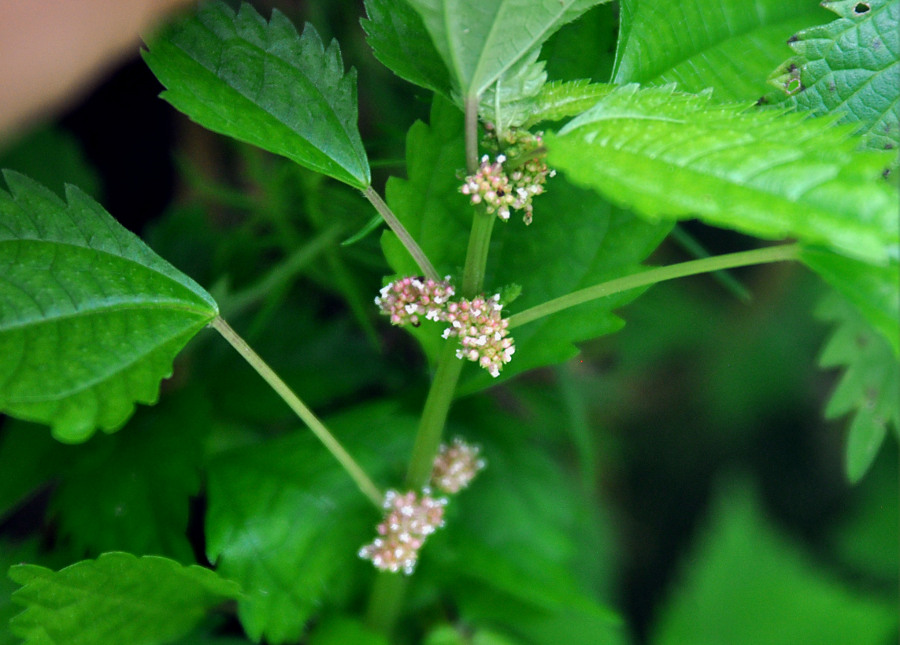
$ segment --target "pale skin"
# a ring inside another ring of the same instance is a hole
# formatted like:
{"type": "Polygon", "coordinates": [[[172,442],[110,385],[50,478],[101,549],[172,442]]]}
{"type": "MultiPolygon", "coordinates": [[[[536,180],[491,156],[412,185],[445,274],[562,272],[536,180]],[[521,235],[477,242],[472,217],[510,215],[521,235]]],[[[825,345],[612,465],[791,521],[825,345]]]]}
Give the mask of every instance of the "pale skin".
{"type": "Polygon", "coordinates": [[[38,121],[51,117],[84,96],[118,65],[137,55],[142,39],[165,17],[181,6],[188,5],[187,0],[0,0],[0,145],[38,121]]]}

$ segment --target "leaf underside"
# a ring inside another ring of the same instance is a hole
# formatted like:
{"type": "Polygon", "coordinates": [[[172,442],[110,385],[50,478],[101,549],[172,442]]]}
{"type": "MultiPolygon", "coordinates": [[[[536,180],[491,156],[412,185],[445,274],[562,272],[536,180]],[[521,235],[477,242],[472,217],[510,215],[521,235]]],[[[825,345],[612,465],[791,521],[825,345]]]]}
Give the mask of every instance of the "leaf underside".
{"type": "Polygon", "coordinates": [[[213,2],[202,6],[197,15],[179,24],[144,51],[144,59],[167,90],[162,97],[204,127],[286,157],[299,164],[361,189],[370,184],[369,164],[357,127],[356,70],[345,73],[339,48],[335,40],[326,48],[312,24],[306,26],[301,36],[285,15],[274,9],[268,23],[246,2],[236,13],[223,2],[213,2]]]}
{"type": "Polygon", "coordinates": [[[596,190],[611,200],[649,218],[699,218],[708,223],[771,239],[797,238],[802,242],[825,245],[843,254],[874,263],[886,264],[900,238],[896,223],[897,190],[881,177],[891,155],[872,152],[857,152],[847,129],[832,127],[830,122],[805,119],[801,115],[749,109],[740,104],[716,104],[706,95],[680,94],[671,87],[638,89],[634,84],[610,92],[595,106],[569,123],[559,134],[546,136],[549,163],[565,172],[572,181],[596,190]]]}
{"type": "Polygon", "coordinates": [[[843,0],[835,2],[822,2],[823,6],[838,14],[839,18],[827,24],[803,30],[791,38],[790,46],[797,55],[781,65],[773,75],[773,82],[783,90],[779,95],[785,103],[816,115],[834,114],[840,117],[839,123],[851,123],[856,125],[866,147],[879,150],[900,148],[900,0],[874,0],[863,2],[856,0],[843,0]],[[793,69],[799,69],[802,91],[789,92],[793,69]]]}
{"type": "Polygon", "coordinates": [[[51,425],[57,439],[74,442],[85,440],[97,427],[109,432],[121,426],[133,412],[135,402],[152,403],[157,399],[159,382],[171,374],[173,359],[183,346],[218,313],[216,303],[199,285],[167,263],[107,214],[97,203],[73,186],[66,186],[67,204],[41,185],[15,172],[3,173],[11,193],[0,191],[0,410],[14,416],[51,425]]]}

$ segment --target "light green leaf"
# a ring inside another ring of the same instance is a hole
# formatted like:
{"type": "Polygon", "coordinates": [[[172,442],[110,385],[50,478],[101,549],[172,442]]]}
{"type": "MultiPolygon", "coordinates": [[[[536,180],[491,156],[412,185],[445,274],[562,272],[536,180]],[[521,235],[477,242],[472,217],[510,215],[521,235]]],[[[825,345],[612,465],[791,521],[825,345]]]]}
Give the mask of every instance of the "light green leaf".
{"type": "Polygon", "coordinates": [[[690,93],[713,87],[716,100],[733,101],[753,101],[769,91],[767,79],[771,71],[783,58],[787,39],[798,30],[822,21],[825,14],[814,3],[801,0],[732,0],[713,2],[702,0],[625,0],[622,4],[622,24],[613,79],[618,84],[637,82],[646,85],[664,85],[675,82],[681,90],[690,93]]]}
{"type": "Polygon", "coordinates": [[[876,263],[886,263],[900,240],[896,211],[898,191],[881,177],[891,155],[873,152],[857,152],[846,128],[831,127],[828,121],[805,120],[801,115],[751,110],[736,104],[722,105],[711,102],[708,95],[677,94],[672,87],[640,89],[630,84],[607,95],[595,106],[569,123],[557,136],[546,136],[549,163],[565,172],[572,181],[595,189],[610,200],[649,218],[699,218],[708,223],[771,239],[797,238],[805,243],[825,245],[843,254],[876,263]]]}
{"type": "Polygon", "coordinates": [[[478,109],[480,119],[493,123],[500,135],[510,128],[521,126],[527,116],[516,112],[522,112],[508,108],[506,104],[519,103],[532,99],[540,92],[546,82],[547,75],[544,69],[544,62],[538,60],[539,50],[535,49],[527,56],[521,58],[482,93],[478,109]]]}
{"type": "MultiPolygon", "coordinates": [[[[358,558],[358,549],[372,539],[379,514],[317,440],[304,431],[262,444],[238,449],[220,455],[209,465],[209,507],[206,518],[207,554],[223,575],[239,582],[247,594],[239,601],[238,615],[249,637],[274,644],[298,641],[314,612],[323,605],[335,606],[344,601],[353,585],[365,580],[372,567],[358,558]]],[[[384,470],[384,454],[396,458],[408,454],[407,438],[414,436],[415,420],[397,414],[395,407],[381,404],[353,410],[328,422],[328,426],[373,478],[384,470]]]]}
{"type": "Polygon", "coordinates": [[[366,34],[366,40],[378,60],[400,77],[412,83],[441,94],[447,98],[451,98],[451,88],[447,69],[433,45],[420,16],[405,0],[365,0],[367,19],[360,21],[366,34]]]}
{"type": "Polygon", "coordinates": [[[410,4],[419,11],[438,51],[450,71],[456,88],[465,97],[477,97],[522,59],[530,55],[562,25],[573,20],[602,0],[410,0],[410,4]]]}
{"type": "Polygon", "coordinates": [[[889,344],[895,356],[900,357],[900,278],[900,266],[895,259],[884,266],[876,266],[824,251],[813,249],[804,249],[801,253],[800,260],[817,273],[860,312],[873,328],[878,331],[889,344]]]}
{"type": "MultiPolygon", "coordinates": [[[[852,413],[846,448],[845,470],[851,482],[857,482],[865,475],[882,445],[889,426],[893,426],[900,439],[900,404],[897,394],[900,389],[900,362],[884,337],[874,332],[858,312],[844,300],[832,293],[830,298],[823,300],[817,310],[817,315],[838,325],[823,350],[819,360],[821,366],[827,368],[842,367],[846,368],[825,409],[826,418],[834,419],[852,413]]],[[[894,335],[899,332],[895,324],[894,335]]]]}
{"type": "Polygon", "coordinates": [[[803,30],[790,39],[790,45],[797,55],[780,66],[773,75],[773,82],[782,89],[780,96],[787,103],[817,115],[834,114],[840,116],[840,123],[856,124],[866,146],[872,149],[900,148],[900,0],[839,0],[823,2],[823,6],[841,17],[827,24],[803,30]],[[803,90],[787,94],[784,84],[796,75],[798,69],[803,90]]]}
{"type": "Polygon", "coordinates": [[[836,574],[831,574],[773,528],[763,516],[747,486],[733,484],[720,490],[706,528],[686,564],[682,577],[662,611],[650,642],[656,645],[798,645],[837,643],[844,645],[878,645],[889,642],[896,634],[897,622],[896,601],[875,597],[842,582],[836,574]]]}
{"type": "Polygon", "coordinates": [[[0,411],[27,420],[50,424],[57,439],[72,442],[85,441],[98,427],[110,432],[121,426],[133,412],[135,402],[155,403],[160,380],[171,374],[173,360],[184,344],[217,315],[217,304],[199,285],[163,260],[76,187],[67,186],[67,204],[45,188],[18,173],[5,172],[11,193],[0,190],[0,411]]]}
{"type": "Polygon", "coordinates": [[[114,552],[101,555],[98,559],[81,561],[57,572],[35,565],[12,566],[9,576],[22,587],[13,594],[14,602],[25,606],[24,610],[10,621],[12,631],[25,640],[26,645],[50,645],[56,643],[71,645],[162,645],[189,632],[203,619],[207,611],[226,600],[239,597],[240,589],[237,584],[221,577],[215,572],[195,565],[184,567],[172,560],[153,556],[137,557],[128,553],[114,552]]]}
{"type": "Polygon", "coordinates": [[[174,27],[167,35],[152,43],[143,58],[167,90],[162,97],[204,127],[286,157],[299,164],[361,189],[370,184],[369,164],[357,127],[356,73],[352,69],[345,74],[339,47],[334,40],[326,49],[314,27],[307,25],[300,37],[290,21],[276,9],[268,23],[247,3],[242,4],[237,14],[222,1],[203,5],[197,15],[174,27]]]}
{"type": "Polygon", "coordinates": [[[566,82],[551,82],[546,84],[536,96],[508,104],[505,109],[515,112],[521,112],[523,127],[529,128],[543,121],[557,121],[580,114],[595,104],[603,97],[613,90],[615,86],[606,84],[590,83],[586,79],[566,82]]]}

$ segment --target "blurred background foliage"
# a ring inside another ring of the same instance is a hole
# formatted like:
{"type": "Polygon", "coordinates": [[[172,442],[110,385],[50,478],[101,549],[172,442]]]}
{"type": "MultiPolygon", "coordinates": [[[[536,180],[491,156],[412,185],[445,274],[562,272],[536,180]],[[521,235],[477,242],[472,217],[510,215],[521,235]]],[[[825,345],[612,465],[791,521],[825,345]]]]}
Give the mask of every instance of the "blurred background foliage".
{"type": "MultiPolygon", "coordinates": [[[[447,618],[482,626],[467,640],[450,628],[431,629],[421,614],[411,632],[430,643],[597,642],[591,637],[615,622],[581,599],[586,593],[621,612],[626,629],[610,628],[610,643],[802,643],[885,644],[897,641],[898,567],[898,453],[892,438],[863,482],[850,487],[841,471],[847,419],[824,421],[822,411],[839,374],[816,366],[830,326],[811,315],[825,288],[801,266],[778,264],[742,270],[733,275],[753,296],[747,303],[707,275],[657,286],[619,313],[628,323],[619,333],[582,345],[582,355],[562,366],[532,371],[481,395],[459,399],[451,414],[451,430],[481,444],[491,466],[450,511],[449,528],[435,536],[413,585],[410,613],[449,595],[447,618]]],[[[82,187],[165,258],[213,292],[227,319],[324,418],[389,399],[399,428],[409,426],[421,407],[427,383],[425,362],[411,338],[379,321],[370,302],[388,271],[375,234],[349,246],[336,245],[363,228],[373,212],[356,192],[271,156],[205,132],[155,98],[160,88],[144,65],[135,59],[74,110],[0,150],[0,167],[16,169],[60,192],[64,181],[82,187]]],[[[201,334],[180,358],[157,408],[143,408],[124,431],[73,447],[54,443],[46,428],[5,420],[0,438],[0,563],[37,562],[54,568],[116,548],[204,562],[205,482],[194,466],[296,430],[289,411],[226,345],[201,334]],[[140,520],[126,525],[115,519],[124,506],[140,520]],[[152,525],[139,521],[162,513],[172,515],[152,525]]],[[[430,97],[402,82],[373,59],[360,26],[361,2],[277,2],[297,24],[310,20],[325,38],[337,37],[347,62],[359,70],[360,124],[379,189],[389,174],[402,175],[405,130],[428,115],[430,97]]],[[[544,49],[551,78],[609,79],[615,43],[616,6],[608,3],[558,33],[544,49]],[[605,57],[577,46],[584,38],[600,45],[605,57]]],[[[735,234],[687,224],[688,231],[714,254],[750,248],[752,242],[735,234]]],[[[335,592],[338,604],[353,607],[372,580],[362,565],[358,578],[335,592]]],[[[679,245],[667,241],[650,260],[658,265],[691,259],[679,245]]],[[[395,437],[385,467],[399,479],[408,446],[395,437]]],[[[0,618],[13,616],[8,579],[0,580],[0,618]]],[[[356,628],[324,619],[322,642],[356,628]]],[[[0,626],[0,644],[17,642],[0,626]]],[[[265,16],[273,3],[257,2],[265,16]]]]}

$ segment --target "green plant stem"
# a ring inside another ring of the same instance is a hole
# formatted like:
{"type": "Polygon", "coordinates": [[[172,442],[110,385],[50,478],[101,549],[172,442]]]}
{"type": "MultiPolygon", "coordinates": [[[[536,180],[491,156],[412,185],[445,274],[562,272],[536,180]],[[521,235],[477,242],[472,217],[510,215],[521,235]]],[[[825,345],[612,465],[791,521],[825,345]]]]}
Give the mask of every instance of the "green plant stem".
{"type": "MultiPolygon", "coordinates": [[[[456,342],[448,341],[443,346],[438,358],[436,370],[426,400],[420,420],[406,479],[408,489],[418,490],[427,485],[441,440],[445,424],[464,362],[456,357],[456,342]]],[[[401,609],[408,582],[401,574],[380,572],[376,580],[370,598],[367,614],[367,624],[381,633],[390,634],[401,609]]],[[[481,291],[494,218],[477,208],[474,215],[463,273],[462,294],[470,298],[481,291]]],[[[472,174],[478,166],[477,133],[477,100],[466,100],[465,132],[467,171],[472,174]]]]}
{"type": "Polygon", "coordinates": [[[511,329],[559,312],[571,307],[628,290],[682,277],[745,266],[798,259],[800,246],[792,244],[716,256],[653,269],[613,280],[579,290],[523,311],[509,318],[509,328],[511,329]]]}
{"type": "Polygon", "coordinates": [[[363,194],[383,218],[392,231],[397,235],[401,242],[416,262],[425,277],[437,281],[441,278],[421,248],[381,197],[370,185],[362,190],[363,194]]]}
{"type": "Polygon", "coordinates": [[[345,469],[363,493],[381,510],[383,502],[383,494],[327,428],[271,368],[230,326],[222,317],[218,316],[209,324],[224,337],[232,346],[261,376],[309,428],[320,441],[345,469]]]}

